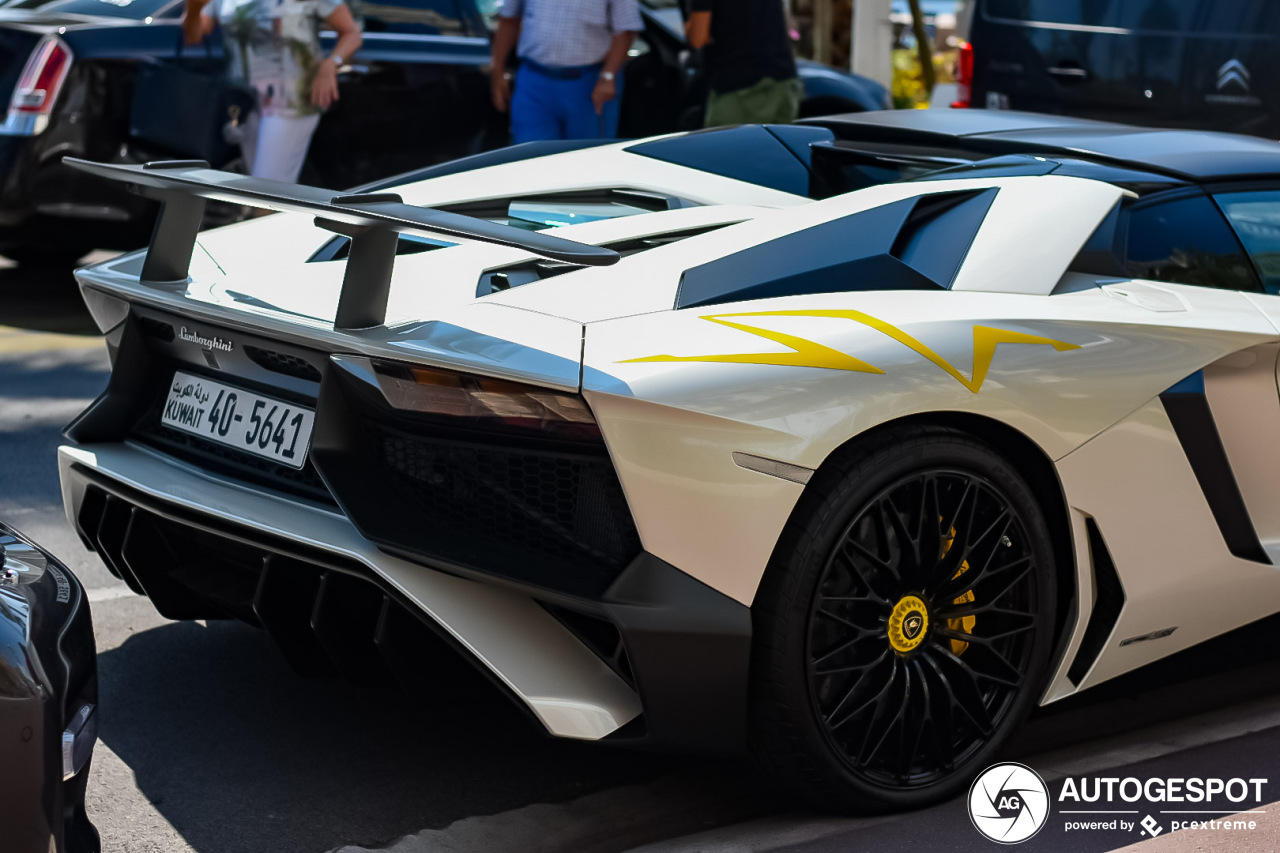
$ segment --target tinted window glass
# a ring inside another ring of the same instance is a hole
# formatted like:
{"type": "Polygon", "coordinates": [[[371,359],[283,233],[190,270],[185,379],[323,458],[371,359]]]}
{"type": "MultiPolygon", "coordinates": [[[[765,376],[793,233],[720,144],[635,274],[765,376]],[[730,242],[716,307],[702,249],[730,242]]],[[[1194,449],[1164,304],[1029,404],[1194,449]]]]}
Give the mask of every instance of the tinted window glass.
{"type": "Polygon", "coordinates": [[[1215,197],[1256,266],[1268,293],[1280,294],[1280,191],[1260,191],[1223,194],[1215,197]]]}
{"type": "Polygon", "coordinates": [[[1119,0],[988,0],[983,7],[985,15],[992,18],[1002,18],[1023,21],[1094,26],[1115,26],[1118,14],[1119,0]]]}
{"type": "Polygon", "coordinates": [[[1133,277],[1169,282],[1258,292],[1262,289],[1239,242],[1217,208],[1209,198],[1198,195],[1136,208],[1129,213],[1126,249],[1125,271],[1133,277]]]}
{"type": "Polygon", "coordinates": [[[986,17],[1032,22],[1090,26],[1118,27],[1146,32],[1229,33],[1264,34],[1275,17],[1275,0],[1122,0],[994,0],[989,0],[983,7],[986,17]]]}
{"type": "Polygon", "coordinates": [[[1274,0],[1201,0],[1195,3],[1184,0],[1126,0],[1121,4],[1117,4],[1117,26],[1148,32],[1216,33],[1263,34],[1273,18],[1274,0]]]}

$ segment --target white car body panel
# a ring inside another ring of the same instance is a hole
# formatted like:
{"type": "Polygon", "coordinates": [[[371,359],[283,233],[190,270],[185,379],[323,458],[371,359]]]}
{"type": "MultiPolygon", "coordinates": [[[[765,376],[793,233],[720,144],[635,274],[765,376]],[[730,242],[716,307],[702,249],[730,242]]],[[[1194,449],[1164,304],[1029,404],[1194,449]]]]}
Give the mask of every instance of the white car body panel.
{"type": "MultiPolygon", "coordinates": [[[[1071,507],[1099,519],[1126,519],[1106,528],[1106,541],[1125,591],[1125,603],[1104,655],[1097,660],[1077,689],[1096,684],[1222,633],[1227,628],[1245,624],[1280,610],[1280,569],[1233,557],[1227,550],[1187,459],[1158,400],[1152,402],[1057,464],[1071,507]],[[1138,637],[1173,627],[1175,632],[1161,640],[1120,645],[1125,638],[1138,637]],[[1119,466],[1144,472],[1142,477],[1116,475],[1119,466]]],[[[1050,697],[1066,687],[1060,682],[1050,687],[1050,697]]]]}

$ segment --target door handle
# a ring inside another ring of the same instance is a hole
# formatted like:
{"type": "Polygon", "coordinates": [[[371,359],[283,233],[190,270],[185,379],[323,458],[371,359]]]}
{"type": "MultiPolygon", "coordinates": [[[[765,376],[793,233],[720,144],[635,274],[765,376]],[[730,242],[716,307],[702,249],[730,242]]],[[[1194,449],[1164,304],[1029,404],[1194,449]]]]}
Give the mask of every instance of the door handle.
{"type": "Polygon", "coordinates": [[[1082,81],[1088,78],[1089,73],[1086,69],[1076,66],[1053,66],[1046,69],[1050,75],[1067,80],[1071,80],[1082,81]]]}

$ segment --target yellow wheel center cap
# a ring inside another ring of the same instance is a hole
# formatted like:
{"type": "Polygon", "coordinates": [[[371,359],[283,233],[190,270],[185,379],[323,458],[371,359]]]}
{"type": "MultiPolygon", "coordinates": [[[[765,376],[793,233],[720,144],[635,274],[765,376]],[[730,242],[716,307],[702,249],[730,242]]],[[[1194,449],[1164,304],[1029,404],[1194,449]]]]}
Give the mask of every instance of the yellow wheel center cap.
{"type": "Polygon", "coordinates": [[[890,645],[897,653],[904,654],[910,652],[922,643],[927,633],[928,625],[928,613],[924,602],[918,596],[908,595],[898,601],[890,615],[887,632],[890,645]]]}

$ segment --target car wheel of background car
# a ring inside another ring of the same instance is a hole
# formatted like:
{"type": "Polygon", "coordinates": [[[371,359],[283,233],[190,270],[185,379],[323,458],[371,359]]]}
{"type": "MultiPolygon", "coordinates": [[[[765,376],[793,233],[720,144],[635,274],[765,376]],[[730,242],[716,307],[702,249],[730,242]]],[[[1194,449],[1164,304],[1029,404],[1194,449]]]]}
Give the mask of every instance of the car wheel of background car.
{"type": "Polygon", "coordinates": [[[753,609],[755,638],[752,695],[753,750],[772,777],[808,799],[842,810],[873,811],[917,807],[957,794],[991,759],[1023,717],[1043,685],[1052,640],[1055,588],[1050,532],[1032,491],[1015,469],[988,446],[957,431],[938,428],[891,430],[833,458],[812,480],[775,552],[753,609]]]}

